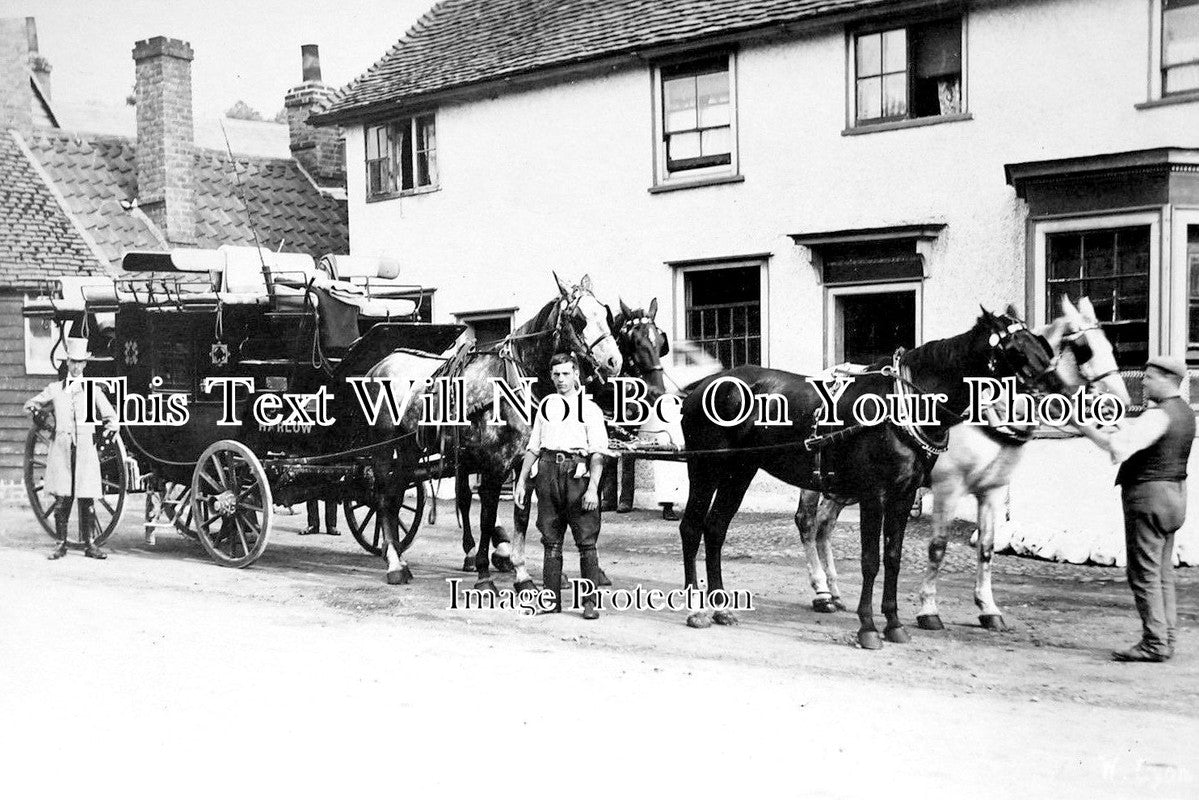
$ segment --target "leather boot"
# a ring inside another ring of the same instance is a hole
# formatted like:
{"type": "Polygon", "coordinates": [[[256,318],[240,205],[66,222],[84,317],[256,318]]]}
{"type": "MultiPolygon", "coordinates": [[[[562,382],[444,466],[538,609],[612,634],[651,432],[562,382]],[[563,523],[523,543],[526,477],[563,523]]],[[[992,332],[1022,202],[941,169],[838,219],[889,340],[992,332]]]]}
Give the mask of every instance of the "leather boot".
{"type": "Polygon", "coordinates": [[[79,505],[79,521],[80,539],[84,546],[84,556],[99,560],[107,559],[107,555],[95,543],[95,536],[97,532],[97,524],[92,501],[80,500],[79,505]]]}
{"type": "MultiPolygon", "coordinates": [[[[583,578],[591,581],[597,587],[601,585],[601,571],[599,567],[597,551],[592,548],[580,551],[580,569],[583,578]]],[[[596,598],[594,593],[583,597],[583,618],[589,620],[597,619],[599,615],[596,605],[596,598]]]]}
{"type": "Polygon", "coordinates": [[[59,500],[54,513],[57,543],[54,548],[46,557],[50,560],[56,560],[65,556],[68,551],[67,541],[69,520],[71,501],[59,500]]]}
{"type": "Polygon", "coordinates": [[[544,552],[542,583],[544,589],[554,592],[554,601],[551,609],[540,613],[560,613],[561,609],[562,554],[561,545],[554,547],[545,545],[544,552]]]}
{"type": "Polygon", "coordinates": [[[666,521],[679,521],[680,517],[678,513],[675,509],[673,503],[661,503],[662,513],[662,519],[666,521]]]}
{"type": "Polygon", "coordinates": [[[617,513],[628,513],[632,511],[634,506],[635,486],[635,461],[630,457],[625,456],[620,459],[619,499],[616,508],[617,513]]]}

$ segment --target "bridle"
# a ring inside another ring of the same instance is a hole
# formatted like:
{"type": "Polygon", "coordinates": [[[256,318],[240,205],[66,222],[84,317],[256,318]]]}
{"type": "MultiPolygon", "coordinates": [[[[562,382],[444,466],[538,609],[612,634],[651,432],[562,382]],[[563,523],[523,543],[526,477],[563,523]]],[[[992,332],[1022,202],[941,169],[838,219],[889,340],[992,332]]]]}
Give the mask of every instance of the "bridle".
{"type": "Polygon", "coordinates": [[[991,348],[987,370],[996,375],[997,358],[1002,357],[1004,363],[1024,389],[1036,394],[1046,391],[1047,378],[1056,371],[1059,357],[1046,339],[1042,336],[1031,331],[1023,321],[1013,320],[1005,327],[992,333],[989,340],[991,348]],[[1036,369],[1016,340],[1020,332],[1026,332],[1040,347],[1046,361],[1046,366],[1042,369],[1036,369]]]}
{"type": "Polygon", "coordinates": [[[594,349],[610,337],[619,349],[619,342],[615,338],[609,326],[605,325],[605,332],[588,344],[575,330],[570,320],[578,313],[580,303],[585,296],[594,296],[576,285],[571,291],[569,296],[560,300],[556,307],[557,317],[554,321],[553,340],[554,351],[558,351],[561,340],[566,339],[574,355],[587,365],[601,384],[605,380],[600,364],[594,355],[594,349]]]}
{"type": "Polygon", "coordinates": [[[1063,337],[1063,341],[1073,354],[1077,365],[1079,375],[1088,387],[1118,373],[1118,366],[1094,377],[1088,377],[1084,372],[1084,366],[1094,358],[1094,350],[1086,340],[1086,334],[1092,331],[1102,331],[1101,326],[1097,323],[1087,325],[1068,335],[1063,337]]]}
{"type": "Polygon", "coordinates": [[[660,361],[656,365],[649,367],[641,367],[632,356],[634,349],[632,336],[635,329],[642,326],[650,328],[654,334],[653,339],[657,342],[657,335],[660,331],[653,319],[647,316],[638,316],[627,318],[619,328],[620,339],[616,341],[626,358],[626,368],[634,378],[655,372],[663,372],[664,368],[660,361]]]}

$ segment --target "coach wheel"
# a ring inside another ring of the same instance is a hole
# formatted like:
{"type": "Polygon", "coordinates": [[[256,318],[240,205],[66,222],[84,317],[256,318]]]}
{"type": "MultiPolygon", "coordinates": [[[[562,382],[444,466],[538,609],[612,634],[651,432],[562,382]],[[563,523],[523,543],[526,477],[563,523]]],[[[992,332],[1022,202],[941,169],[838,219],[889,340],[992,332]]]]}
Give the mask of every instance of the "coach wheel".
{"type": "MultiPolygon", "coordinates": [[[[344,515],[354,537],[363,548],[372,555],[381,556],[383,552],[383,529],[374,505],[353,500],[348,500],[343,503],[344,515]]],[[[422,481],[404,492],[399,511],[399,533],[401,537],[400,548],[401,552],[406,551],[414,539],[420,526],[426,499],[425,485],[422,481]]]]}
{"type": "Polygon", "coordinates": [[[182,484],[167,482],[164,487],[162,494],[163,505],[178,533],[194,541],[198,536],[194,523],[194,511],[191,499],[191,487],[187,484],[182,484]]]}
{"type": "Polygon", "coordinates": [[[205,550],[221,566],[240,568],[252,564],[261,556],[267,545],[273,513],[273,497],[264,469],[252,451],[242,443],[223,439],[208,447],[201,456],[194,471],[191,488],[192,526],[205,550]]]}
{"type": "MultiPolygon", "coordinates": [[[[98,530],[94,543],[102,544],[108,540],[119,525],[122,518],[128,486],[128,476],[125,467],[126,452],[122,440],[118,437],[100,447],[99,453],[102,496],[94,500],[93,507],[98,530]]],[[[45,474],[52,438],[52,429],[35,425],[26,436],[24,467],[24,481],[30,505],[39,523],[51,537],[57,539],[54,516],[59,499],[45,490],[45,474]]],[[[68,540],[68,546],[77,549],[83,547],[81,542],[68,540]]],[[[78,524],[73,524],[69,530],[78,530],[78,524]]],[[[72,509],[72,517],[77,513],[77,509],[72,509]]]]}

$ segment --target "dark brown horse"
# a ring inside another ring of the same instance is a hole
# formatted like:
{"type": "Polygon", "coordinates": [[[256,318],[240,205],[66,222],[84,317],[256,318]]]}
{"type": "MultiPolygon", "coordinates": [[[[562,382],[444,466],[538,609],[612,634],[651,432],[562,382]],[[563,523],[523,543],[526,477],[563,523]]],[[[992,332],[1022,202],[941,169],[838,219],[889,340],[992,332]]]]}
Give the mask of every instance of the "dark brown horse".
{"type": "MultiPolygon", "coordinates": [[[[727,530],[755,474],[761,469],[792,485],[857,499],[861,508],[861,560],[863,584],[858,610],[858,642],[866,650],[883,646],[873,617],[873,589],[879,569],[879,539],[883,537],[885,573],[882,604],[887,642],[907,642],[909,637],[897,614],[898,582],[903,539],[910,507],[948,427],[958,421],[970,398],[964,378],[1017,376],[1027,384],[1042,379],[1050,370],[1052,355],[1045,343],[1018,320],[984,311],[970,331],[906,351],[894,361],[880,361],[850,384],[836,405],[843,426],[816,427],[824,406],[819,392],[804,376],[755,366],[741,367],[714,375],[694,385],[684,402],[682,421],[687,451],[697,454],[687,462],[691,494],[680,526],[686,587],[697,587],[696,557],[701,541],[705,544],[708,599],[718,605],[717,591],[723,592],[721,553],[727,530]],[[917,429],[890,421],[861,427],[852,410],[858,398],[868,394],[884,397],[899,390],[923,394],[943,393],[948,399],[931,407],[937,426],[917,429]],[[779,395],[786,399],[791,422],[783,426],[756,426],[754,417],[725,428],[709,417],[709,411],[727,421],[737,418],[744,399],[735,383],[724,382],[713,389],[707,411],[703,406],[708,387],[723,377],[741,380],[754,396],[779,395]],[[840,431],[838,437],[804,443],[814,435],[840,431]]],[[[737,620],[728,610],[716,610],[712,621],[730,625],[737,620]]],[[[708,624],[705,613],[695,612],[687,622],[703,628],[708,624]]]]}

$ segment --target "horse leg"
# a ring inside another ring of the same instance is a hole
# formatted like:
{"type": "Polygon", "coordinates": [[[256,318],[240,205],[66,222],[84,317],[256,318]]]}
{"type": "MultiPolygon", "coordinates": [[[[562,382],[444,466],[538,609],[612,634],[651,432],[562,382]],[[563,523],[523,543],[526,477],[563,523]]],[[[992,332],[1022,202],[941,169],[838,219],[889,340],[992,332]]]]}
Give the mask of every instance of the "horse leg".
{"type": "Polygon", "coordinates": [[[474,569],[474,563],[476,552],[476,544],[472,532],[470,517],[470,511],[472,504],[472,496],[469,483],[470,473],[464,470],[455,474],[455,500],[458,514],[462,529],[462,546],[464,554],[463,571],[470,571],[474,569]]]}
{"type": "Polygon", "coordinates": [[[500,487],[489,472],[481,472],[480,477],[479,495],[481,511],[480,520],[479,542],[475,557],[475,567],[477,574],[476,588],[495,593],[497,589],[491,578],[489,557],[496,526],[495,521],[498,507],[500,487]]]}
{"type": "Polygon", "coordinates": [[[810,583],[816,596],[812,603],[813,610],[824,613],[833,612],[827,578],[816,545],[815,533],[818,511],[820,507],[821,496],[819,492],[812,490],[801,490],[800,499],[794,518],[806,556],[810,583]]]}
{"type": "Polygon", "coordinates": [[[721,554],[728,529],[758,468],[754,467],[729,474],[718,490],[704,530],[705,563],[708,582],[707,593],[709,601],[713,603],[715,596],[722,599],[722,607],[713,612],[711,621],[721,625],[734,625],[739,621],[732,611],[724,607],[730,604],[730,599],[723,586],[721,554]]]}
{"type": "MultiPolygon", "coordinates": [[[[712,499],[716,491],[717,485],[716,475],[710,466],[694,461],[688,463],[689,485],[690,485],[687,503],[679,527],[682,543],[684,574],[684,588],[688,590],[697,589],[696,558],[712,499]]],[[[688,617],[687,624],[692,627],[708,627],[711,623],[704,614],[697,612],[688,617]]]]}
{"type": "Polygon", "coordinates": [[[524,507],[522,508],[514,503],[513,521],[515,534],[511,559],[515,574],[514,587],[517,591],[536,590],[536,586],[527,570],[525,553],[526,549],[528,527],[530,519],[530,509],[533,492],[533,481],[528,481],[524,498],[524,507]]]}
{"type": "Polygon", "coordinates": [[[874,621],[873,612],[873,591],[880,564],[879,544],[883,519],[883,505],[882,498],[874,496],[862,496],[860,500],[860,535],[862,587],[857,612],[859,618],[860,626],[857,636],[858,642],[863,649],[876,650],[883,646],[874,621]]]}
{"type": "Polygon", "coordinates": [[[480,506],[480,531],[485,532],[491,544],[491,565],[497,572],[511,572],[511,541],[503,527],[497,524],[498,510],[503,482],[506,476],[504,473],[497,474],[488,472],[481,477],[481,484],[479,488],[480,506]]]}
{"type": "Polygon", "coordinates": [[[831,610],[847,610],[842,600],[838,582],[831,537],[840,513],[845,505],[830,497],[824,497],[817,512],[816,541],[818,552],[826,575],[831,596],[831,610]]]}
{"type": "Polygon", "coordinates": [[[386,494],[378,494],[376,500],[378,509],[377,514],[382,528],[384,556],[387,562],[386,582],[391,585],[400,585],[409,583],[413,577],[400,550],[398,515],[399,505],[396,497],[386,494]]]}
{"type": "Polygon", "coordinates": [[[919,628],[927,630],[943,630],[944,626],[940,618],[937,603],[937,581],[946,552],[948,540],[948,526],[963,493],[961,484],[955,481],[951,485],[939,484],[933,487],[934,500],[933,507],[933,531],[928,550],[928,561],[922,580],[920,591],[921,604],[917,617],[917,624],[919,628]]]}
{"type": "Polygon", "coordinates": [[[885,569],[883,599],[881,607],[886,619],[884,638],[892,643],[906,643],[911,639],[899,618],[898,611],[898,584],[901,565],[903,540],[910,511],[919,485],[914,482],[902,490],[889,492],[885,506],[884,533],[884,565],[885,569]]]}
{"type": "Polygon", "coordinates": [[[1002,612],[993,599],[991,580],[991,571],[996,523],[999,510],[1003,501],[1002,496],[1005,487],[989,490],[978,496],[978,518],[979,532],[977,544],[977,569],[975,593],[975,603],[980,612],[979,619],[982,627],[994,631],[1004,631],[1008,629],[1004,620],[1002,612]]]}

